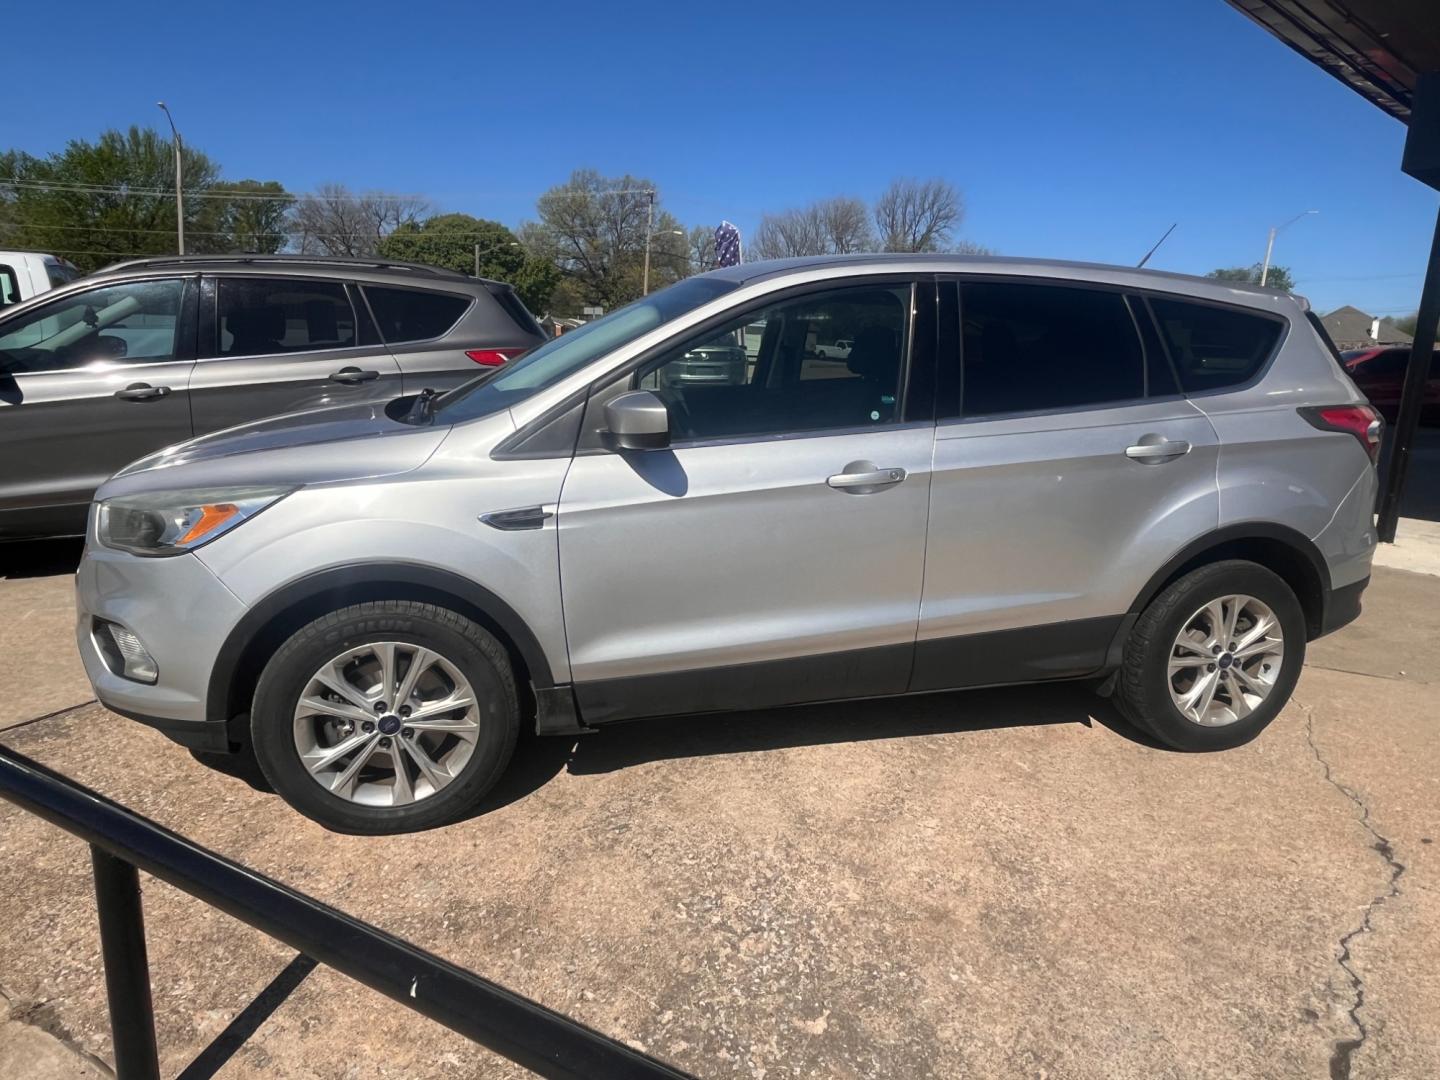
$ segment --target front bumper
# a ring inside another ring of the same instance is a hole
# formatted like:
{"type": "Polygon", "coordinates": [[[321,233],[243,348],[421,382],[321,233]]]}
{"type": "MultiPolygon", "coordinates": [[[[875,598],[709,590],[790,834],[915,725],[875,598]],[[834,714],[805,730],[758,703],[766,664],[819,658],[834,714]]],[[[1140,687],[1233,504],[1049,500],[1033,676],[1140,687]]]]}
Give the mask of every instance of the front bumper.
{"type": "Polygon", "coordinates": [[[158,728],[186,746],[204,749],[229,749],[224,722],[207,720],[205,707],[208,684],[214,661],[225,638],[247,609],[193,554],[149,559],[101,547],[92,540],[88,545],[76,574],[76,639],[81,658],[98,700],[113,712],[158,728]],[[92,633],[96,616],[121,625],[139,637],[156,662],[159,676],[153,686],[127,679],[110,671],[92,633]]]}

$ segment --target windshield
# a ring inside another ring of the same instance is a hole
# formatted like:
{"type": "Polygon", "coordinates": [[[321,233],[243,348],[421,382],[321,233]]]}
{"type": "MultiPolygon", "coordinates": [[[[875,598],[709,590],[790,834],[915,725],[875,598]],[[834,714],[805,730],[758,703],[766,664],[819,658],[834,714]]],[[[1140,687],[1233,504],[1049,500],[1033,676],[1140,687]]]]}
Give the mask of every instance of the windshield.
{"type": "Polygon", "coordinates": [[[635,302],[596,321],[552,339],[492,376],[487,374],[458,387],[437,399],[434,412],[438,421],[456,423],[492,414],[510,407],[555,384],[599,358],[663,324],[736,288],[736,283],[708,278],[690,278],[635,302]]]}

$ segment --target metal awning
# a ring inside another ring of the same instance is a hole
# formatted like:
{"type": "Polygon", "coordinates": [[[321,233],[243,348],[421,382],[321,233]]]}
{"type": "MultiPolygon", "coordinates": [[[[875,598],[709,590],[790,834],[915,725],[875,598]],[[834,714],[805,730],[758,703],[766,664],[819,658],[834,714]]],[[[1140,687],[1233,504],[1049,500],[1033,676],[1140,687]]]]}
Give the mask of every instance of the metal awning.
{"type": "MultiPolygon", "coordinates": [[[[1322,69],[1407,125],[1408,131],[1402,168],[1407,174],[1440,191],[1440,0],[1227,0],[1234,7],[1322,69]]],[[[1394,541],[1401,499],[1440,318],[1440,220],[1439,216],[1419,306],[1415,335],[1392,439],[1394,447],[1378,513],[1378,531],[1381,541],[1394,541]]]]}
{"type": "Polygon", "coordinates": [[[1409,123],[1417,81],[1422,72],[1440,71],[1440,0],[1289,0],[1228,0],[1235,7],[1306,58],[1390,114],[1409,123]]]}

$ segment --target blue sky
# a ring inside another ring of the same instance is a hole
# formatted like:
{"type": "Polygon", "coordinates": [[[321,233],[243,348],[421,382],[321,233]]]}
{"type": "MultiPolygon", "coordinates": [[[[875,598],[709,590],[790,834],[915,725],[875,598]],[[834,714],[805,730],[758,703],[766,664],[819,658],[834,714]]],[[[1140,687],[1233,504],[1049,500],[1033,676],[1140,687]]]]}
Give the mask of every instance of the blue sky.
{"type": "Polygon", "coordinates": [[[890,6],[869,3],[399,4],[356,0],[347,4],[184,5],[141,3],[12,6],[5,16],[7,82],[44,89],[12,98],[0,122],[0,145],[43,154],[112,126],[165,123],[153,102],[167,99],[186,139],[221,162],[227,176],[278,179],[297,192],[334,179],[356,188],[425,193],[439,206],[515,223],[533,215],[534,197],[580,166],[653,178],[665,205],[688,225],[731,219],[749,233],[762,213],[838,193],[872,199],[894,175],[944,176],[962,188],[969,208],[962,234],[1006,254],[1134,263],[1173,220],[1180,225],[1150,265],[1192,273],[1260,259],[1267,228],[1311,207],[1321,210],[1282,234],[1276,253],[1321,311],[1349,302],[1373,312],[1408,312],[1416,304],[1438,196],[1398,171],[1405,129],[1217,0],[1108,3],[958,0],[890,6]]]}

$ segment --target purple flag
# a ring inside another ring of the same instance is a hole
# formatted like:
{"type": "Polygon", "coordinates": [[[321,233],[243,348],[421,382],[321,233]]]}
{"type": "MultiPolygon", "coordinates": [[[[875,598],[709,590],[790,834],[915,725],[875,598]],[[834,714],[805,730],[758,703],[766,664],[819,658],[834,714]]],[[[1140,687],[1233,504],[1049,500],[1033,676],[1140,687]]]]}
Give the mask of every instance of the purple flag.
{"type": "Polygon", "coordinates": [[[740,264],[742,260],[741,234],[737,227],[727,221],[723,221],[715,232],[715,251],[717,267],[726,267],[740,264]]]}

